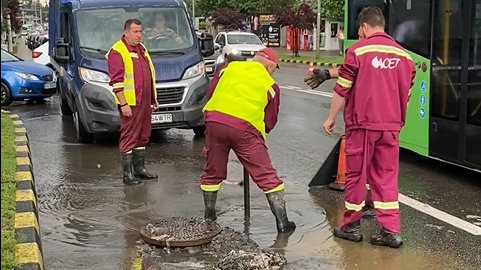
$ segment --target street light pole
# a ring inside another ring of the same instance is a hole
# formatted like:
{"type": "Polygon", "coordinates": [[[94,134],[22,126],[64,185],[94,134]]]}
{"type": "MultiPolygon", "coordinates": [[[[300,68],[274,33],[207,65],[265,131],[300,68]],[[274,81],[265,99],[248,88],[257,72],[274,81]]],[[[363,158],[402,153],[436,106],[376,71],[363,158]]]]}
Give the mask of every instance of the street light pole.
{"type": "Polygon", "coordinates": [[[320,0],[317,0],[317,22],[316,39],[316,60],[319,60],[320,54],[320,36],[321,38],[320,31],[321,27],[320,25],[321,21],[320,16],[321,11],[320,8],[320,0]]]}

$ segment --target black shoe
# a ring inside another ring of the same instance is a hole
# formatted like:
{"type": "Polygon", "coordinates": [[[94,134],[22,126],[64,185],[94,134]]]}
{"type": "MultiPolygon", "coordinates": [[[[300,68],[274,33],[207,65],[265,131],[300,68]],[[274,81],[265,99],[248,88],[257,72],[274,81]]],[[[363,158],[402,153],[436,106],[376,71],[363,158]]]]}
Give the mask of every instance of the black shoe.
{"type": "Polygon", "coordinates": [[[374,245],[384,246],[388,246],[392,248],[398,248],[402,246],[403,242],[400,233],[393,233],[388,231],[383,228],[378,235],[372,236],[370,240],[370,243],[374,245]]]}
{"type": "Polygon", "coordinates": [[[296,226],[294,222],[288,220],[287,214],[284,197],[284,191],[279,191],[277,192],[267,193],[266,196],[270,206],[270,208],[276,219],[277,229],[279,233],[285,233],[290,232],[295,230],[296,226]]]}
{"type": "Polygon", "coordinates": [[[132,157],[133,159],[132,153],[123,153],[122,156],[123,177],[123,183],[127,185],[137,185],[141,183],[141,180],[135,177],[133,173],[133,166],[132,157]]]}
{"type": "Polygon", "coordinates": [[[363,240],[363,236],[360,231],[360,221],[356,221],[347,225],[344,227],[338,227],[334,229],[334,236],[347,240],[355,242],[359,242],[363,240]]]}
{"type": "Polygon", "coordinates": [[[134,149],[133,152],[134,175],[134,176],[144,180],[151,180],[159,178],[157,177],[159,176],[149,173],[145,168],[145,149],[134,149]]]}
{"type": "Polygon", "coordinates": [[[207,191],[203,191],[204,202],[205,208],[204,218],[207,219],[214,221],[217,219],[216,214],[215,206],[217,198],[217,191],[211,192],[207,191]]]}

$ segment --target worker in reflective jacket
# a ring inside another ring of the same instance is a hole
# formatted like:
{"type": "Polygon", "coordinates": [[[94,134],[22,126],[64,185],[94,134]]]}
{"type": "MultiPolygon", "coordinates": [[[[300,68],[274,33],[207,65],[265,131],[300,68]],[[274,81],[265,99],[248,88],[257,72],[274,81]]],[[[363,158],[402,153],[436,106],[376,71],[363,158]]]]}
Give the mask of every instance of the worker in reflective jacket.
{"type": "Polygon", "coordinates": [[[384,245],[395,248],[402,246],[400,227],[397,178],[399,163],[399,132],[405,122],[407,104],[415,73],[413,61],[406,51],[384,32],[385,20],[381,10],[376,7],[370,7],[361,11],[358,17],[358,25],[365,38],[359,41],[347,50],[344,62],[338,71],[339,75],[334,91],[329,115],[323,126],[326,133],[331,134],[334,128],[336,116],[344,105],[344,116],[346,140],[346,167],[345,202],[346,211],[341,226],[334,230],[334,236],[353,241],[361,241],[360,222],[366,198],[366,180],[369,179],[371,195],[377,218],[382,227],[379,234],[371,237],[370,242],[375,245],[384,245]]]}
{"type": "Polygon", "coordinates": [[[227,166],[230,149],[233,150],[256,184],[264,191],[272,212],[275,216],[278,232],[289,232],[295,230],[295,224],[288,220],[284,198],[284,184],[273,167],[265,144],[266,134],[270,132],[276,124],[278,115],[280,90],[271,75],[278,66],[279,59],[271,48],[260,49],[252,61],[231,61],[214,77],[207,94],[209,99],[204,108],[206,127],[206,140],[205,145],[206,165],[200,180],[204,198],[205,208],[205,218],[216,219],[215,205],[221,182],[227,178],[227,166]]]}
{"type": "Polygon", "coordinates": [[[110,83],[114,91],[120,115],[120,134],[119,147],[122,155],[123,177],[124,184],[131,185],[140,184],[142,179],[146,180],[158,178],[157,176],[150,173],[145,169],[145,148],[148,142],[151,132],[151,117],[152,111],[157,109],[158,105],[157,100],[157,94],[155,86],[155,72],[152,61],[146,48],[141,42],[141,38],[142,30],[140,21],[136,19],[128,19],[124,25],[124,34],[122,38],[114,44],[107,54],[110,83]]]}

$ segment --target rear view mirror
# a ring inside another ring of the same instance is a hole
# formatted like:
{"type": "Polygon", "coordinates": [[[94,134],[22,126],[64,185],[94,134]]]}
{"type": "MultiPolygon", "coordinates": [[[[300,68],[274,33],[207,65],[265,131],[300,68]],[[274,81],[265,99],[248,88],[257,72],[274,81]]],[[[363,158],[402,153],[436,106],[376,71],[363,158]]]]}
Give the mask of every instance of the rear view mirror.
{"type": "Polygon", "coordinates": [[[66,41],[62,38],[58,38],[60,39],[56,39],[54,45],[54,56],[53,56],[55,60],[61,63],[70,60],[70,56],[69,52],[70,44],[65,42],[66,41]]]}
{"type": "Polygon", "coordinates": [[[207,57],[213,55],[215,51],[214,46],[213,36],[211,34],[207,33],[203,33],[199,35],[198,36],[199,42],[201,50],[203,57],[207,57]]]}
{"type": "Polygon", "coordinates": [[[220,45],[218,44],[214,44],[214,50],[219,50],[220,49],[220,45]]]}

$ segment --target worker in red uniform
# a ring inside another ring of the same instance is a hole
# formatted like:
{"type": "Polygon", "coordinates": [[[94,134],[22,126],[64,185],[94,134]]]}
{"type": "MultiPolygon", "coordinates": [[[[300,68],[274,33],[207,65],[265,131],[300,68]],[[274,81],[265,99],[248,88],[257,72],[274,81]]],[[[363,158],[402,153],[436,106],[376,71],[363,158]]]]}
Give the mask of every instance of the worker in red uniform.
{"type": "Polygon", "coordinates": [[[209,99],[204,108],[206,127],[206,141],[205,145],[206,165],[200,180],[204,198],[205,210],[205,218],[216,220],[215,205],[221,182],[227,178],[227,166],[230,149],[233,150],[256,184],[264,191],[272,212],[275,216],[278,232],[289,232],[295,230],[295,224],[288,220],[284,197],[284,184],[273,167],[265,143],[266,136],[276,125],[278,116],[280,99],[280,90],[271,75],[278,66],[279,59],[271,48],[260,49],[252,61],[231,61],[214,77],[207,95],[209,99]]]}
{"type": "Polygon", "coordinates": [[[124,25],[124,33],[121,39],[114,44],[107,54],[110,82],[116,97],[120,115],[120,134],[119,147],[122,155],[123,175],[123,182],[127,185],[141,184],[141,180],[155,179],[157,176],[150,173],[145,169],[145,148],[148,142],[151,132],[151,117],[152,111],[157,109],[158,105],[157,100],[157,94],[155,86],[155,72],[152,61],[146,48],[141,42],[142,29],[140,20],[135,19],[128,19],[124,25]]]}
{"type": "Polygon", "coordinates": [[[375,245],[384,245],[395,248],[402,246],[400,223],[397,180],[399,160],[399,132],[404,124],[410,88],[412,88],[415,70],[412,60],[406,51],[384,32],[385,20],[381,10],[376,7],[368,7],[360,12],[357,22],[365,38],[348,48],[343,65],[339,69],[339,77],[335,86],[329,115],[323,126],[326,133],[331,134],[334,128],[336,116],[345,104],[344,115],[346,138],[346,157],[345,212],[342,225],[334,230],[334,236],[352,241],[362,241],[360,230],[360,222],[366,198],[366,179],[369,179],[370,188],[377,219],[382,227],[379,234],[371,237],[370,242],[375,245]]]}

